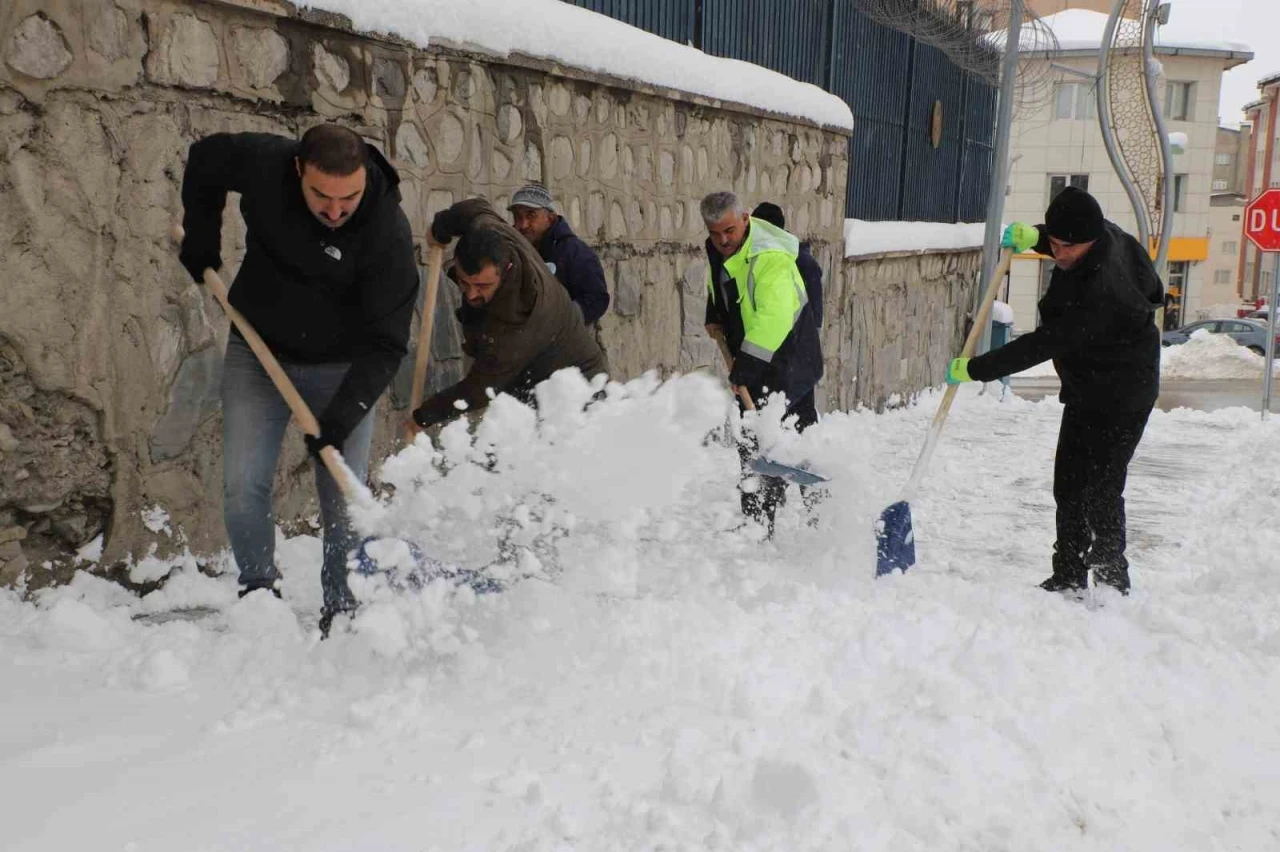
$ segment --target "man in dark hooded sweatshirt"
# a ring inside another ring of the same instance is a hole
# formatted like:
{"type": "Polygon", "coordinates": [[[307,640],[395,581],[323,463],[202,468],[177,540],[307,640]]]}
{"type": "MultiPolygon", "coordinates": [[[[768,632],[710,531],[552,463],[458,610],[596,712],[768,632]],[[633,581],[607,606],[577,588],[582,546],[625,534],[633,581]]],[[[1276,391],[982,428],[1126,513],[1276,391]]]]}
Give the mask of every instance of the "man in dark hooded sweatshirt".
{"type": "MultiPolygon", "coordinates": [[[[222,215],[228,191],[240,192],[240,209],[247,228],[245,255],[230,289],[229,302],[244,315],[267,344],[320,423],[321,435],[304,437],[312,456],[324,528],[321,632],[326,634],[335,616],[356,608],[347,580],[347,555],[357,542],[341,492],[317,456],[325,445],[337,448],[358,478],[364,478],[371,447],[374,407],[406,352],[418,280],[410,223],[401,209],[397,173],[377,150],[349,128],[324,123],[311,128],[299,140],[259,133],[215,133],[191,145],[182,186],[185,234],[179,258],[195,280],[202,283],[205,268],[220,269],[222,215]]],[[[274,562],[275,528],[271,494],[278,457],[291,412],[251,349],[234,327],[228,339],[222,378],[225,520],[244,595],[264,589],[279,597],[280,574],[274,562]]]]}
{"type": "Polygon", "coordinates": [[[1097,201],[1087,192],[1068,186],[1050,203],[1043,226],[1014,223],[1005,230],[1002,246],[1021,252],[1031,248],[1056,260],[1048,290],[1039,304],[1041,326],[1003,347],[973,359],[954,358],[948,369],[947,383],[995,380],[1051,359],[1062,383],[1061,399],[1064,409],[1055,462],[1054,489],[1057,512],[1052,576],[1040,585],[1046,590],[1072,593],[1086,588],[1090,568],[1096,580],[1127,594],[1130,584],[1126,547],[1126,520],[1123,494],[1129,465],[1159,393],[1160,335],[1153,318],[1164,302],[1164,290],[1145,247],[1103,216],[1097,201]]]}

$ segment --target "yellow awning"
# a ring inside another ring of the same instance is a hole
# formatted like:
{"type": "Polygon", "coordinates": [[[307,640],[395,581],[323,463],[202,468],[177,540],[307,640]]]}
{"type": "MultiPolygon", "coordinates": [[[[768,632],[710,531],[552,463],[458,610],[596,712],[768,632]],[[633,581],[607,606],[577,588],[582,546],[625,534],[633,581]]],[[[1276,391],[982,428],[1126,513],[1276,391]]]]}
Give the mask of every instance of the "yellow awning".
{"type": "MultiPolygon", "coordinates": [[[[1209,239],[1196,237],[1175,237],[1170,240],[1169,246],[1168,261],[1206,261],[1209,256],[1209,239]]],[[[1151,253],[1154,258],[1155,252],[1154,247],[1151,253]]]]}
{"type": "MultiPolygon", "coordinates": [[[[1170,240],[1168,261],[1206,261],[1209,257],[1209,237],[1176,237],[1170,240]]],[[[1030,252],[1014,255],[1015,260],[1052,260],[1050,256],[1030,252]]],[[[1153,247],[1151,253],[1153,259],[1156,253],[1153,247]]]]}

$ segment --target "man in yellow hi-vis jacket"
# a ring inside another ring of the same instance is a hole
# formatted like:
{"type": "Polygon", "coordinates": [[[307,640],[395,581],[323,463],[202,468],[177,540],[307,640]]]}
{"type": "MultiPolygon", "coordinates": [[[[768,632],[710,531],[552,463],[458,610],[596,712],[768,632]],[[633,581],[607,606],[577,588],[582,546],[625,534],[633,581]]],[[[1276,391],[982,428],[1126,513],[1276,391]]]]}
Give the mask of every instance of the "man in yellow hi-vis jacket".
{"type": "MultiPolygon", "coordinates": [[[[824,371],[815,306],[809,303],[803,279],[795,263],[800,241],[793,235],[765,221],[750,217],[732,192],[718,192],[704,197],[700,209],[709,234],[706,244],[708,263],[706,322],[708,334],[724,337],[733,360],[729,379],[734,388],[745,387],[756,404],[763,404],[770,393],[785,393],[788,417],[795,417],[799,431],[818,421],[813,392],[824,371]]],[[[743,490],[742,512],[766,525],[771,535],[775,512],[784,490],[781,482],[769,480],[753,491],[743,490]]],[[[754,452],[755,446],[739,446],[745,464],[754,452]]]]}

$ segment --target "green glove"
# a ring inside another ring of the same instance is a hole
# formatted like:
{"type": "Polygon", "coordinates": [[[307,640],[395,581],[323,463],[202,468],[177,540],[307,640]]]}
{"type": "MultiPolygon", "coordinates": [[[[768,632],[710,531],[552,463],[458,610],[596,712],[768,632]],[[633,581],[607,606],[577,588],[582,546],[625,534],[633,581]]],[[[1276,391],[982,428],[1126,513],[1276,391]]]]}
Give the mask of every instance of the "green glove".
{"type": "Polygon", "coordinates": [[[1036,226],[1020,222],[1014,222],[1005,228],[1001,241],[1001,247],[1013,249],[1015,253],[1021,253],[1035,247],[1040,242],[1040,232],[1036,226]]]}
{"type": "Polygon", "coordinates": [[[968,365],[971,359],[969,358],[954,358],[950,363],[945,378],[948,385],[957,385],[965,382],[969,382],[973,381],[968,370],[968,365]]]}

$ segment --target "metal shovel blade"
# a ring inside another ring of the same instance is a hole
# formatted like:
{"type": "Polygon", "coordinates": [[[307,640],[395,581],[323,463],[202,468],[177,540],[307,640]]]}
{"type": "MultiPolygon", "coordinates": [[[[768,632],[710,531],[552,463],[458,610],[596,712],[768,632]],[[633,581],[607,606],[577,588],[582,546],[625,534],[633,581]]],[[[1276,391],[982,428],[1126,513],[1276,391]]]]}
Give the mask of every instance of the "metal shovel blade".
{"type": "Polygon", "coordinates": [[[793,466],[777,462],[761,457],[757,457],[751,461],[750,466],[751,470],[759,475],[779,478],[797,485],[806,486],[814,485],[831,481],[830,477],[811,471],[806,468],[793,466]]]}

